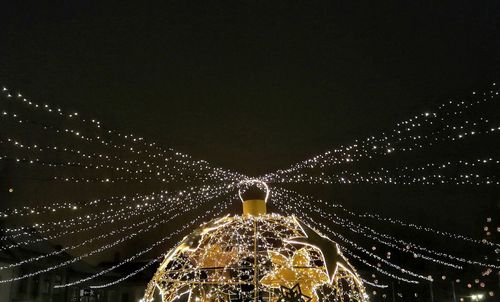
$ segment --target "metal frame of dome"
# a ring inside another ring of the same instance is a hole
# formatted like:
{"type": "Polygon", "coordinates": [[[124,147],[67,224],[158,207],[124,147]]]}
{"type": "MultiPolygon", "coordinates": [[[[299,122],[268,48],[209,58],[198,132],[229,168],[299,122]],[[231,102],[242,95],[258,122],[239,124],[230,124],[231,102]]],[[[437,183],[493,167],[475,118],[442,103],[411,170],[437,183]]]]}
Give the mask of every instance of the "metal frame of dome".
{"type": "Polygon", "coordinates": [[[332,301],[345,302],[349,301],[366,302],[366,296],[363,284],[356,271],[342,254],[336,243],[303,223],[294,216],[284,216],[276,214],[264,214],[260,215],[245,215],[225,216],[208,222],[183,239],[168,253],[147,287],[143,301],[148,302],[152,301],[157,288],[163,301],[185,300],[190,302],[213,301],[264,301],[275,302],[298,301],[332,301]],[[331,252],[322,251],[330,244],[337,248],[337,258],[333,257],[331,252]],[[334,273],[329,273],[330,261],[338,261],[334,273]]]}

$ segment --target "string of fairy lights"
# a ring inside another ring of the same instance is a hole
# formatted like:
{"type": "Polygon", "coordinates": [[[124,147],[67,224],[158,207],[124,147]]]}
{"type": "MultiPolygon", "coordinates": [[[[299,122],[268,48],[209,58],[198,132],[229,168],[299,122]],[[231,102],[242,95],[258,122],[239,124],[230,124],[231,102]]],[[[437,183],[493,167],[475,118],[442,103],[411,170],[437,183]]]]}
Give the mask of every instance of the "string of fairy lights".
{"type": "MultiPolygon", "coordinates": [[[[91,223],[96,221],[102,224],[112,222],[119,221],[134,216],[150,213],[156,209],[165,196],[162,194],[154,194],[144,195],[137,197],[130,198],[130,202],[140,202],[129,205],[122,206],[116,209],[111,207],[120,204],[127,200],[126,196],[118,200],[122,201],[115,204],[111,200],[106,200],[109,208],[103,211],[74,217],[70,219],[56,220],[52,220],[48,222],[40,223],[35,223],[31,228],[35,228],[40,235],[55,230],[62,228],[75,227],[91,223]]],[[[15,238],[30,233],[25,231],[23,232],[3,237],[6,239],[9,238],[15,238]]],[[[11,232],[17,232],[25,230],[25,227],[21,227],[16,229],[10,229],[11,232]]],[[[178,192],[182,196],[183,191],[178,192]]]]}
{"type": "MultiPolygon", "coordinates": [[[[372,252],[346,238],[338,233],[333,231],[330,227],[312,219],[306,214],[304,215],[302,211],[308,209],[299,205],[301,207],[288,207],[284,200],[281,200],[280,196],[277,194],[276,198],[277,202],[281,206],[280,210],[288,212],[291,211],[295,214],[300,218],[303,219],[314,226],[322,229],[334,235],[334,238],[338,238],[340,239],[357,250],[395,269],[399,270],[400,273],[407,274],[411,275],[411,276],[425,280],[428,280],[428,277],[421,275],[405,269],[384,259],[372,252]]],[[[398,280],[405,281],[406,279],[399,278],[398,280]]],[[[305,213],[312,213],[309,211],[305,213]]],[[[411,282],[414,283],[414,281],[411,282]]]]}
{"type": "Polygon", "coordinates": [[[199,224],[201,220],[202,220],[215,215],[218,216],[229,206],[229,202],[222,202],[216,204],[212,209],[207,211],[206,213],[195,218],[191,220],[180,228],[150,245],[149,247],[138,252],[130,257],[111,267],[100,272],[85,278],[83,278],[73,282],[55,286],[55,288],[67,287],[79,284],[90,280],[107,273],[127,263],[136,259],[142,255],[149,252],[158,246],[171,238],[176,235],[181,233],[190,227],[199,224]]]}
{"type": "MultiPolygon", "coordinates": [[[[137,200],[144,199],[153,199],[154,201],[155,196],[161,196],[161,194],[168,193],[168,191],[164,191],[154,192],[143,194],[136,193],[131,196],[124,195],[120,195],[104,198],[99,198],[88,200],[57,202],[50,203],[49,205],[39,205],[40,201],[33,200],[28,204],[35,204],[32,206],[24,206],[17,208],[8,208],[0,212],[0,216],[6,217],[29,217],[47,214],[52,214],[59,211],[71,211],[71,212],[84,210],[89,207],[96,207],[105,204],[109,206],[125,204],[129,202],[133,203],[137,200]]],[[[6,232],[15,232],[18,230],[6,228],[6,232]]],[[[66,223],[68,220],[62,220],[62,223],[66,223]]]]}
{"type": "MultiPolygon", "coordinates": [[[[277,193],[275,196],[279,203],[284,206],[283,210],[288,211],[292,210],[299,216],[308,221],[312,225],[314,225],[330,234],[335,238],[339,239],[354,247],[378,261],[378,264],[373,264],[344,246],[342,246],[342,250],[353,259],[357,260],[368,267],[381,273],[393,279],[395,279],[401,282],[413,284],[418,284],[420,281],[405,278],[394,274],[382,268],[383,266],[381,263],[385,264],[400,271],[400,273],[405,273],[422,279],[430,282],[434,282],[436,281],[432,275],[425,276],[417,274],[393,264],[383,259],[370,251],[364,250],[358,245],[345,239],[343,236],[331,229],[328,225],[321,223],[307,215],[304,211],[308,207],[300,209],[292,208],[288,206],[288,200],[283,201],[277,193]]],[[[373,282],[366,282],[364,283],[371,286],[379,284],[376,274],[372,274],[373,282]]],[[[484,288],[484,283],[481,283],[477,278],[474,283],[480,283],[484,288]]],[[[494,291],[488,291],[490,296],[494,295],[494,291]]],[[[376,295],[378,291],[374,290],[372,294],[376,295]]],[[[445,280],[446,276],[442,275],[441,279],[445,280]]],[[[454,282],[460,283],[459,278],[454,282]]],[[[417,293],[414,293],[415,297],[419,297],[417,293]]],[[[470,288],[471,284],[466,285],[470,288]]],[[[491,272],[491,269],[486,270],[491,272]]],[[[385,299],[386,294],[383,295],[385,299]]]]}
{"type": "MultiPolygon", "coordinates": [[[[103,211],[95,213],[91,213],[67,219],[55,220],[50,220],[49,222],[39,223],[35,223],[30,227],[23,226],[16,228],[9,228],[5,230],[5,233],[12,233],[9,235],[3,236],[2,239],[15,238],[24,235],[29,235],[29,233],[32,229],[36,229],[41,234],[61,228],[73,227],[92,222],[93,220],[104,219],[112,221],[120,217],[128,210],[135,210],[137,213],[146,206],[148,206],[148,200],[154,201],[156,196],[159,196],[161,200],[164,195],[152,193],[153,194],[137,195],[131,198],[123,197],[118,198],[114,197],[107,199],[99,199],[91,201],[89,205],[97,206],[106,203],[109,208],[103,211]],[[134,202],[142,199],[147,202],[143,204],[138,203],[134,205],[126,205],[117,209],[112,206],[121,205],[126,202],[134,202]]],[[[70,209],[73,211],[77,211],[85,208],[85,205],[79,207],[75,205],[71,205],[70,209]]],[[[52,210],[47,212],[55,213],[58,209],[53,205],[51,205],[46,207],[52,210]]],[[[12,212],[21,216],[25,216],[16,209],[12,212]]],[[[62,206],[63,209],[69,209],[65,206],[62,206]]]]}
{"type": "MultiPolygon", "coordinates": [[[[192,196],[193,198],[187,197],[183,199],[183,204],[184,206],[181,211],[174,213],[164,220],[156,222],[152,224],[147,224],[147,226],[143,228],[125,235],[118,239],[115,239],[111,242],[103,245],[98,248],[85,253],[66,261],[50,267],[33,272],[9,279],[0,280],[0,283],[4,283],[21,280],[54,270],[78,261],[104,251],[118,245],[139,235],[139,234],[147,232],[155,229],[162,224],[170,222],[185,213],[192,211],[198,207],[200,201],[205,202],[221,194],[218,190],[214,192],[202,192],[201,196],[192,196]]],[[[176,234],[182,231],[184,229],[180,229],[161,239],[155,246],[164,241],[167,240],[176,234]]],[[[198,221],[198,217],[190,221],[193,224],[198,221]]],[[[60,287],[71,286],[69,285],[61,285],[60,287]]],[[[221,207],[219,204],[215,207],[221,207]]],[[[133,226],[136,227],[137,223],[133,226]]]]}
{"type": "MultiPolygon", "coordinates": [[[[168,168],[174,168],[177,175],[188,172],[198,174],[203,171],[211,171],[210,178],[217,177],[223,180],[234,179],[243,176],[236,173],[223,170],[219,168],[212,168],[206,161],[200,160],[191,160],[188,155],[172,150],[165,150],[157,146],[157,144],[146,142],[143,138],[133,134],[126,135],[111,129],[105,129],[101,123],[95,119],[87,120],[82,118],[78,113],[74,112],[65,114],[61,109],[53,109],[47,104],[41,105],[27,100],[21,94],[17,94],[17,98],[10,94],[8,89],[5,86],[2,90],[7,100],[12,99],[16,99],[28,105],[30,109],[34,109],[41,108],[45,113],[54,114],[68,119],[77,120],[90,125],[103,131],[105,134],[87,134],[82,130],[70,128],[62,128],[49,124],[45,124],[27,119],[22,119],[19,114],[3,110],[0,117],[8,118],[12,118],[19,124],[34,125],[47,131],[51,131],[57,134],[66,134],[73,138],[95,143],[114,149],[122,149],[128,153],[139,155],[145,154],[148,159],[141,158],[140,165],[142,166],[139,170],[131,171],[125,166],[113,166],[112,169],[123,172],[129,170],[130,173],[157,173],[170,174],[168,168]],[[124,142],[123,144],[116,143],[111,139],[105,136],[113,135],[124,142]],[[161,165],[151,162],[152,159],[161,160],[161,165]],[[141,144],[144,149],[138,149],[136,144],[141,144]]],[[[73,161],[64,163],[47,163],[43,162],[38,158],[26,158],[22,159],[16,158],[15,162],[38,163],[50,166],[70,166],[89,167],[89,163],[81,163],[73,161]]],[[[116,155],[104,155],[100,154],[99,158],[113,158],[118,159],[116,155]]],[[[68,150],[68,147],[52,146],[52,150],[68,150]]],[[[15,140],[13,145],[20,147],[25,145],[15,140]]],[[[93,167],[98,168],[102,166],[93,164],[93,167]]],[[[82,153],[79,149],[73,153],[82,153]]],[[[112,167],[109,164],[104,166],[112,167]]]]}
{"type": "Polygon", "coordinates": [[[476,121],[470,121],[465,117],[454,124],[450,121],[451,117],[462,116],[464,112],[482,104],[498,101],[498,92],[494,82],[490,91],[482,94],[482,96],[470,101],[451,102],[439,105],[437,112],[425,112],[398,123],[394,128],[380,134],[371,136],[361,140],[355,140],[355,143],[329,151],[294,165],[286,169],[264,175],[262,179],[269,182],[279,179],[285,179],[292,174],[297,175],[301,171],[316,168],[324,168],[334,165],[347,164],[357,162],[364,158],[372,158],[391,155],[398,151],[402,152],[413,151],[438,144],[440,142],[462,140],[468,137],[484,134],[491,134],[498,133],[500,124],[498,121],[491,121],[486,117],[481,117],[476,121]],[[433,126],[429,134],[413,133],[425,126],[433,126]]]}
{"type": "MultiPolygon", "coordinates": [[[[78,241],[48,253],[25,258],[0,266],[0,271],[25,266],[69,252],[75,253],[73,258],[26,273],[0,280],[2,284],[18,281],[56,270],[117,247],[136,238],[146,237],[166,224],[182,219],[182,226],[118,263],[90,276],[55,286],[61,288],[84,284],[107,274],[126,264],[143,258],[157,248],[205,220],[227,213],[233,200],[226,198],[249,176],[213,166],[204,160],[197,160],[188,155],[169,148],[165,148],[136,134],[128,134],[106,127],[100,120],[44,103],[38,103],[3,86],[0,90],[0,123],[5,131],[0,132],[0,163],[6,163],[17,169],[31,169],[45,172],[30,181],[56,183],[82,186],[115,184],[114,190],[120,189],[120,184],[147,184],[164,188],[168,183],[180,190],[161,189],[147,193],[120,194],[83,200],[51,201],[32,201],[20,206],[0,210],[0,216],[11,222],[2,229],[0,251],[6,251],[75,236],[78,241]],[[216,200],[212,209],[206,207],[216,200]]],[[[462,144],[473,138],[480,138],[500,133],[500,121],[482,109],[499,103],[497,87],[495,83],[487,91],[473,93],[464,100],[443,103],[434,110],[427,111],[395,124],[393,128],[341,146],[281,170],[262,175],[258,180],[277,186],[270,192],[273,203],[281,212],[292,214],[336,241],[346,256],[365,268],[380,273],[386,279],[412,284],[434,280],[434,276],[405,267],[398,259],[405,257],[461,271],[470,266],[491,270],[500,270],[498,259],[474,259],[443,251],[384,232],[366,223],[371,221],[488,248],[498,251],[500,244],[486,239],[479,239],[372,213],[358,213],[341,205],[296,192],[283,186],[297,184],[329,184],[447,185],[495,186],[500,184],[496,171],[500,170],[500,159],[482,154],[469,158],[446,158],[439,161],[411,163],[378,167],[361,165],[371,160],[387,161],[397,154],[403,155],[449,143],[462,144]]],[[[169,254],[169,250],[138,268],[110,282],[89,285],[94,289],[109,287],[124,281],[158,263],[169,254]]],[[[374,274],[361,276],[364,284],[379,289],[388,288],[385,282],[374,274]]]]}
{"type": "MultiPolygon", "coordinates": [[[[321,213],[319,216],[324,218],[333,223],[342,227],[347,231],[354,232],[382,244],[405,253],[410,253],[415,258],[420,258],[457,269],[463,269],[463,266],[440,260],[432,257],[433,256],[446,258],[467,264],[480,266],[489,268],[500,269],[499,265],[491,263],[486,263],[454,256],[450,254],[433,250],[422,246],[418,244],[400,239],[390,235],[379,232],[372,228],[341,217],[333,211],[320,210],[326,208],[340,208],[346,210],[341,206],[331,206],[331,203],[301,195],[295,192],[281,188],[276,188],[276,194],[284,195],[282,198],[295,205],[299,208],[304,210],[313,208],[317,212],[321,213]],[[422,251],[432,255],[429,256],[422,254],[416,250],[422,251]],[[312,208],[311,205],[317,205],[312,208]]],[[[485,244],[481,241],[476,241],[477,244],[485,244]]],[[[357,215],[349,210],[350,215],[357,215]]],[[[390,260],[390,253],[386,256],[390,260]]]]}
{"type": "Polygon", "coordinates": [[[420,184],[424,185],[451,184],[496,185],[500,184],[500,180],[493,175],[487,176],[476,173],[461,173],[455,177],[437,171],[444,170],[452,171],[454,174],[461,169],[468,168],[479,167],[495,168],[499,167],[500,161],[492,158],[482,158],[474,160],[464,160],[448,161],[441,163],[429,163],[416,167],[407,166],[390,169],[382,167],[376,170],[362,172],[345,170],[331,174],[320,173],[320,175],[313,175],[306,173],[302,173],[275,181],[275,183],[296,183],[319,184],[357,184],[361,183],[376,184],[398,184],[403,185],[420,184]]]}
{"type": "Polygon", "coordinates": [[[167,207],[166,211],[141,221],[137,224],[133,224],[120,228],[116,230],[112,230],[111,232],[102,234],[85,240],[77,244],[65,247],[59,250],[54,251],[50,253],[25,259],[20,261],[3,266],[0,267],[0,271],[1,270],[22,265],[28,263],[40,260],[48,257],[57,255],[67,251],[73,250],[77,248],[80,248],[95,241],[127,231],[133,230],[135,228],[140,226],[157,220],[161,216],[170,214],[174,208],[170,207],[164,206],[158,210],[163,211],[167,207]]]}
{"type": "MultiPolygon", "coordinates": [[[[6,250],[21,246],[54,239],[64,236],[73,235],[98,228],[107,225],[116,223],[120,221],[129,220],[136,216],[142,216],[155,213],[156,212],[161,213],[154,216],[150,216],[136,225],[134,224],[123,229],[129,230],[139,225],[153,221],[161,215],[167,214],[174,210],[178,206],[183,205],[184,197],[196,193],[200,190],[200,192],[216,189],[220,190],[227,189],[227,187],[203,187],[201,188],[192,188],[177,192],[172,196],[164,198],[165,196],[161,195],[156,199],[149,196],[142,198],[142,204],[138,204],[121,208],[118,212],[111,215],[104,213],[104,216],[98,217],[97,221],[93,223],[90,219],[90,215],[84,216],[85,219],[80,219],[83,217],[77,217],[77,223],[70,224],[67,222],[61,223],[61,221],[50,223],[64,226],[64,228],[71,227],[85,223],[92,225],[74,229],[66,230],[40,238],[31,239],[28,235],[28,239],[16,242],[16,243],[2,247],[1,250],[6,250]]],[[[104,237],[98,236],[84,241],[85,243],[79,244],[61,249],[59,253],[67,249],[74,249],[96,240],[95,238],[104,238],[110,235],[106,233],[104,237]]],[[[46,228],[38,231],[38,234],[43,234],[54,230],[54,228],[46,228]]],[[[12,236],[8,238],[15,238],[18,236],[12,236]]],[[[34,257],[40,259],[45,257],[34,257]]],[[[113,210],[109,208],[107,211],[113,210]]]]}

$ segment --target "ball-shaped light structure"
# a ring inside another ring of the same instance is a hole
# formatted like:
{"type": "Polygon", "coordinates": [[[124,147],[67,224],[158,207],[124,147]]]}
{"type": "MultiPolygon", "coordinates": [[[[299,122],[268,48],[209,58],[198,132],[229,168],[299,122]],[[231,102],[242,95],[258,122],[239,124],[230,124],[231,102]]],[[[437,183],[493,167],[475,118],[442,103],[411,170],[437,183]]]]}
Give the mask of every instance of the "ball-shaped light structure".
{"type": "MultiPolygon", "coordinates": [[[[200,302],[205,301],[273,301],[281,302],[290,301],[365,301],[365,292],[361,280],[354,269],[342,254],[337,244],[293,216],[286,216],[265,213],[259,204],[256,209],[251,204],[243,215],[227,216],[215,219],[203,225],[178,243],[166,256],[146,289],[144,301],[152,301],[157,289],[163,302],[178,301],[200,302]]],[[[242,201],[254,203],[259,201],[253,199],[242,201]]]]}

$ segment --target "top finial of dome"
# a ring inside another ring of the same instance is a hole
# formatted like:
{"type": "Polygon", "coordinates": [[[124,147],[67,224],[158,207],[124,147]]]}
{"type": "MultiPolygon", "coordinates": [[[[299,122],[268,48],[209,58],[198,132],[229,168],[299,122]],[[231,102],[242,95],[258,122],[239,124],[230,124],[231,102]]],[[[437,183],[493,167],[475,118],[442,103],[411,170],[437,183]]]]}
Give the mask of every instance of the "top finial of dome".
{"type": "Polygon", "coordinates": [[[240,182],[238,186],[238,192],[239,196],[243,203],[243,214],[248,215],[257,216],[266,214],[267,211],[266,206],[267,201],[269,197],[269,188],[266,183],[260,180],[256,179],[248,179],[240,182]]]}
{"type": "Polygon", "coordinates": [[[243,202],[247,200],[263,200],[267,202],[269,195],[270,190],[268,186],[265,182],[258,179],[248,179],[240,182],[238,186],[238,190],[239,196],[242,201],[243,202]]]}

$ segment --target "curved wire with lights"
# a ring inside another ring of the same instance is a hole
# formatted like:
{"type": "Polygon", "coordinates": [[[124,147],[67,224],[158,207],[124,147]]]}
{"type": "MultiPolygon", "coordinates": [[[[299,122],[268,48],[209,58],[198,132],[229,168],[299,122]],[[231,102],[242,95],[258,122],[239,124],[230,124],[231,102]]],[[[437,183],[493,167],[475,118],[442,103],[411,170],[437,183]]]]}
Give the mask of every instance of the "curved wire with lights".
{"type": "MultiPolygon", "coordinates": [[[[0,214],[6,218],[39,216],[48,218],[56,212],[67,210],[69,218],[37,224],[35,230],[46,236],[3,245],[2,250],[9,250],[24,245],[56,239],[64,235],[93,232],[92,236],[50,254],[22,259],[1,269],[21,266],[79,248],[96,241],[117,235],[126,234],[114,242],[104,243],[96,249],[81,254],[72,259],[32,273],[0,281],[4,283],[19,280],[47,272],[112,248],[125,241],[143,234],[180,215],[192,213],[217,196],[206,192],[226,193],[236,189],[246,211],[261,212],[269,198],[273,198],[275,204],[283,213],[294,213],[310,226],[294,222],[302,236],[322,238],[324,232],[340,242],[335,249],[353,261],[390,279],[415,284],[422,280],[429,281],[434,279],[424,272],[415,272],[394,261],[389,256],[409,254],[420,261],[426,261],[460,270],[465,265],[498,270],[499,264],[455,255],[403,239],[365,224],[367,219],[390,225],[406,228],[492,248],[499,247],[497,243],[415,224],[370,213],[359,214],[340,205],[327,202],[280,187],[270,190],[268,184],[342,184],[443,185],[498,185],[500,180],[494,175],[483,173],[483,168],[496,169],[498,162],[494,156],[479,155],[473,159],[445,159],[441,162],[409,164],[405,162],[399,166],[362,169],[364,163],[374,159],[389,161],[396,152],[404,156],[418,150],[429,150],[446,142],[460,144],[469,139],[500,133],[500,122],[484,112],[477,119],[471,119],[467,114],[498,103],[498,92],[494,83],[491,90],[481,93],[474,93],[469,100],[442,104],[433,112],[425,112],[398,123],[393,129],[342,146],[291,166],[256,178],[215,167],[172,149],[166,149],[135,134],[123,134],[115,130],[104,128],[100,121],[84,118],[76,112],[66,112],[59,108],[37,103],[3,88],[3,101],[19,104],[16,110],[0,108],[0,122],[17,130],[0,140],[6,148],[0,159],[26,169],[49,169],[54,172],[48,179],[76,185],[119,183],[164,184],[177,182],[192,186],[203,185],[201,191],[177,198],[159,198],[150,201],[148,206],[136,207],[136,203],[156,194],[137,194],[132,198],[97,198],[101,205],[114,204],[104,211],[99,211],[99,206],[95,202],[56,201],[43,205],[30,205],[3,210],[0,214]],[[26,133],[34,128],[57,137],[57,143],[32,140],[26,133]],[[59,118],[62,126],[31,118],[23,118],[32,111],[59,118]],[[257,197],[249,204],[245,187],[259,186],[265,193],[261,203],[257,197]],[[361,238],[391,250],[383,257],[373,249],[356,241],[361,238]],[[147,218],[127,226],[120,226],[119,222],[143,217],[147,218]],[[53,152],[61,152],[63,160],[54,159],[53,152]],[[76,216],[83,208],[94,213],[76,216]],[[161,213],[171,215],[166,221],[160,221],[161,213]],[[193,201],[194,196],[207,200],[193,201]],[[104,232],[103,224],[110,228],[104,232]],[[59,226],[66,229],[58,232],[59,226]]],[[[79,280],[58,286],[65,287],[90,282],[127,263],[138,259],[200,220],[224,213],[228,207],[228,202],[217,205],[203,216],[198,216],[186,222],[184,226],[109,269],[79,280]]],[[[267,267],[269,274],[267,290],[276,296],[296,293],[293,282],[272,283],[276,275],[271,268],[267,267]]],[[[349,286],[364,284],[379,288],[387,288],[376,280],[369,281],[367,276],[357,276],[353,269],[344,263],[342,270],[349,286]]],[[[5,227],[1,240],[15,240],[31,235],[25,226],[13,227],[5,227]]],[[[235,293],[215,287],[206,292],[191,288],[188,296],[209,298],[206,294],[228,296],[235,293]]],[[[97,289],[118,284],[159,261],[158,256],[144,266],[110,283],[90,286],[97,289]]],[[[307,297],[317,300],[317,287],[309,288],[305,287],[298,290],[307,297]]],[[[357,291],[356,299],[362,301],[366,298],[363,291],[357,291]]],[[[327,256],[320,253],[313,257],[326,261],[327,256]]],[[[294,241],[288,236],[289,244],[299,244],[303,239],[294,241]]],[[[224,281],[225,272],[216,276],[219,282],[224,281]]],[[[236,237],[237,247],[246,238],[236,237]]],[[[222,244],[219,238],[213,238],[213,244],[222,244]]],[[[300,249],[290,249],[289,254],[299,253],[300,249]]],[[[185,293],[184,289],[180,289],[172,297],[185,293]]],[[[262,235],[259,240],[270,240],[262,235]]],[[[339,286],[332,291],[341,291],[339,286]]]]}

